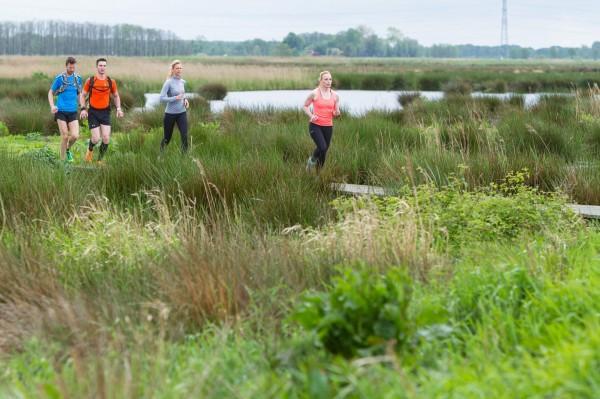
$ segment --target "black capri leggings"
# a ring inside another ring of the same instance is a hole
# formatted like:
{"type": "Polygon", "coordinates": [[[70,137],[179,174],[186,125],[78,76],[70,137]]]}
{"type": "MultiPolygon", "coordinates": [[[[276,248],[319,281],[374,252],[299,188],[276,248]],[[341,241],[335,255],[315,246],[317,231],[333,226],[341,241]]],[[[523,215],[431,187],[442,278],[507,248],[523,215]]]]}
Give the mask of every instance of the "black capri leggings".
{"type": "Polygon", "coordinates": [[[322,167],[325,162],[327,152],[330,145],[331,140],[333,131],[333,126],[322,126],[311,123],[309,125],[309,131],[312,138],[316,145],[316,149],[314,151],[312,156],[317,162],[318,166],[322,167]]]}
{"type": "Polygon", "coordinates": [[[164,150],[164,147],[169,144],[170,140],[171,140],[175,124],[177,124],[181,137],[181,146],[182,152],[186,152],[188,149],[188,128],[187,121],[186,112],[181,112],[183,113],[173,114],[165,113],[163,122],[164,128],[164,136],[161,142],[161,151],[164,150]]]}

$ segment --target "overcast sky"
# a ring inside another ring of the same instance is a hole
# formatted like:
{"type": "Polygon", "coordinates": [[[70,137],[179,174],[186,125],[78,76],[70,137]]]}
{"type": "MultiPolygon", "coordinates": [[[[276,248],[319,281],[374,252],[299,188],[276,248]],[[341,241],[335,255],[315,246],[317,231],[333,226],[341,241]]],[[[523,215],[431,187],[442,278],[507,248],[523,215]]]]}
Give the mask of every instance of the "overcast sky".
{"type": "MultiPolygon", "coordinates": [[[[151,1],[129,0],[100,0],[78,3],[74,2],[39,0],[0,0],[0,21],[15,21],[57,19],[71,21],[113,24],[128,23],[151,28],[170,30],[182,38],[189,39],[200,37],[212,40],[243,40],[256,38],[281,40],[289,32],[317,32],[333,33],[360,25],[368,26],[381,36],[385,36],[388,26],[400,29],[406,36],[416,39],[422,44],[429,45],[436,43],[498,45],[500,40],[502,0],[340,0],[305,1],[295,0],[167,0],[151,1]]],[[[508,0],[509,43],[538,48],[552,45],[571,46],[591,45],[595,41],[600,41],[600,0],[508,0]]]]}

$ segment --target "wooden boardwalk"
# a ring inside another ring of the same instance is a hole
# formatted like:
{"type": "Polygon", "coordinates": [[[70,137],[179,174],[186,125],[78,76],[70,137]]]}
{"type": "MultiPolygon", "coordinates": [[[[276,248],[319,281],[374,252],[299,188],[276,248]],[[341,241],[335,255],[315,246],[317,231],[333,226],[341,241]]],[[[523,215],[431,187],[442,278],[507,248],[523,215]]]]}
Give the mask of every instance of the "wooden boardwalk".
{"type": "MultiPolygon", "coordinates": [[[[352,195],[373,195],[382,196],[388,194],[390,195],[394,193],[390,191],[378,186],[361,185],[341,183],[332,183],[331,187],[333,190],[352,195]]],[[[600,206],[593,205],[589,205],[567,204],[574,212],[580,215],[584,218],[591,219],[600,219],[600,206]]]]}

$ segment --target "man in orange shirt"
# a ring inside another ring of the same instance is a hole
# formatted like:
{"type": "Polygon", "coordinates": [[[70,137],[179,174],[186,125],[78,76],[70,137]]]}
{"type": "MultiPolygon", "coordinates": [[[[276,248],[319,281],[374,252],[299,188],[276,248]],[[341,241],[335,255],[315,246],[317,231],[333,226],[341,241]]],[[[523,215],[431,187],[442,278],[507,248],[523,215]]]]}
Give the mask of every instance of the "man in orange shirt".
{"type": "Polygon", "coordinates": [[[80,101],[82,109],[81,114],[82,119],[88,118],[88,123],[91,133],[91,137],[85,159],[86,162],[92,162],[93,158],[93,151],[95,146],[102,137],[102,142],[100,146],[98,161],[101,162],[108,148],[111,130],[110,105],[110,96],[113,95],[113,100],[117,110],[116,115],[118,118],[123,117],[116,81],[112,79],[106,74],[107,60],[103,58],[96,59],[97,73],[92,77],[87,79],[85,83],[81,94],[80,101]],[[85,106],[86,97],[89,92],[89,112],[85,106]]]}

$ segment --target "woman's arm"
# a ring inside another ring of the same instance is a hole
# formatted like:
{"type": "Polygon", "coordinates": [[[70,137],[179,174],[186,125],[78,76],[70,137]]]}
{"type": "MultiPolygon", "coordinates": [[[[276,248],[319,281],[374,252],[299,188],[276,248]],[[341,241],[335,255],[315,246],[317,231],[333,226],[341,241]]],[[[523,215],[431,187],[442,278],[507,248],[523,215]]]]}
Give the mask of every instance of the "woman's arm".
{"type": "Polygon", "coordinates": [[[317,116],[312,113],[310,109],[310,106],[313,102],[315,97],[315,93],[311,92],[306,99],[304,103],[304,107],[303,107],[305,114],[309,117],[311,122],[314,122],[317,118],[317,116]]]}
{"type": "Polygon", "coordinates": [[[341,112],[340,111],[339,102],[340,100],[338,95],[336,93],[335,95],[335,108],[333,113],[334,117],[336,117],[340,116],[341,112]]]}
{"type": "Polygon", "coordinates": [[[163,102],[172,102],[180,100],[183,98],[183,94],[178,95],[169,97],[168,95],[168,91],[170,83],[170,80],[166,80],[161,90],[160,95],[160,101],[163,102]]]}

